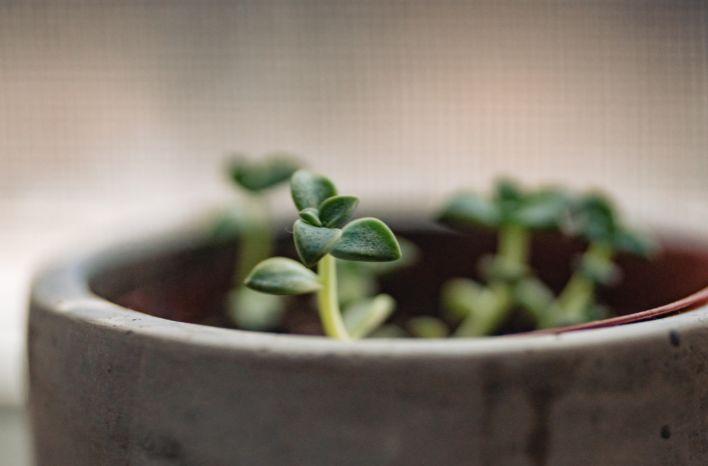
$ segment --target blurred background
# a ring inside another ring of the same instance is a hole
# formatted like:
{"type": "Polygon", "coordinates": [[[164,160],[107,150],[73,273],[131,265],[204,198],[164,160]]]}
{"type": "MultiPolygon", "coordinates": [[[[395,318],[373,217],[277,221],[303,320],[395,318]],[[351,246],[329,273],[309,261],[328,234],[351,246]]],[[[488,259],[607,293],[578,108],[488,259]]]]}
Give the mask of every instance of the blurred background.
{"type": "Polygon", "coordinates": [[[221,172],[225,155],[235,150],[255,155],[281,148],[301,155],[308,164],[332,176],[345,191],[362,194],[362,205],[429,213],[448,192],[463,186],[484,189],[497,174],[509,174],[529,183],[558,182],[583,188],[600,187],[614,194],[632,215],[662,225],[708,232],[708,2],[681,0],[508,1],[502,0],[355,0],[130,0],[91,2],[87,0],[0,0],[0,414],[0,464],[22,465],[26,458],[20,406],[23,400],[25,303],[31,273],[53,252],[98,236],[118,234],[158,215],[187,215],[230,200],[233,195],[221,172]]]}

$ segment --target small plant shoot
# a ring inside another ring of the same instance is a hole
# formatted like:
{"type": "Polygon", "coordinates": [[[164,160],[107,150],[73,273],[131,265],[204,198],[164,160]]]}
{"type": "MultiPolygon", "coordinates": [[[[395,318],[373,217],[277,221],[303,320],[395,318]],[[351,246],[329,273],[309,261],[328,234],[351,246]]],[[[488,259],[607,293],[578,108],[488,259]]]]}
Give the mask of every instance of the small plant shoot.
{"type": "Polygon", "coordinates": [[[476,264],[485,284],[465,277],[446,282],[441,293],[446,319],[457,327],[453,335],[460,337],[491,335],[498,331],[515,309],[522,309],[533,319],[537,327],[542,328],[585,322],[603,317],[606,311],[597,301],[596,294],[597,286],[614,284],[620,277],[613,259],[617,251],[646,256],[652,255],[654,245],[644,237],[626,228],[618,219],[615,209],[605,197],[597,194],[575,197],[560,189],[525,190],[512,181],[504,179],[497,182],[492,196],[488,198],[474,193],[463,193],[453,197],[444,207],[439,216],[440,222],[461,231],[480,228],[498,232],[498,246],[496,254],[484,257],[476,264]],[[583,239],[589,246],[579,259],[575,272],[558,296],[536,276],[529,262],[532,233],[543,230],[554,230],[583,239]]]}
{"type": "Polygon", "coordinates": [[[369,217],[351,220],[359,200],[353,196],[338,195],[336,187],[330,179],[307,170],[297,170],[290,179],[291,195],[299,216],[293,226],[293,239],[300,262],[282,257],[266,259],[255,266],[245,280],[245,285],[256,291],[277,295],[317,294],[317,305],[322,326],[326,335],[335,339],[346,340],[363,338],[377,330],[393,312],[395,305],[393,298],[384,294],[371,298],[360,296],[349,302],[343,312],[340,308],[338,277],[338,261],[373,262],[390,262],[400,260],[402,253],[398,240],[388,226],[378,219],[369,217]],[[312,267],[317,267],[317,275],[312,271],[312,267]]]}
{"type": "Polygon", "coordinates": [[[240,155],[234,157],[228,167],[229,180],[239,189],[242,196],[240,204],[221,218],[214,231],[215,240],[238,238],[239,242],[238,254],[234,276],[234,289],[227,295],[226,312],[228,320],[237,327],[252,330],[269,330],[275,328],[281,321],[285,308],[285,303],[278,297],[254,291],[242,285],[244,279],[253,266],[270,255],[274,246],[272,218],[267,200],[267,194],[288,181],[299,165],[293,156],[282,153],[274,153],[265,156],[258,160],[250,160],[240,155]]]}
{"type": "MultiPolygon", "coordinates": [[[[326,176],[300,168],[291,156],[274,154],[255,162],[239,157],[230,165],[229,177],[240,189],[246,200],[234,214],[223,218],[214,236],[239,239],[234,291],[228,294],[227,313],[235,327],[261,331],[289,329],[284,315],[293,304],[308,302],[284,300],[286,296],[313,295],[312,305],[317,308],[319,321],[326,336],[340,340],[413,337],[426,339],[487,336],[507,332],[511,322],[521,322],[522,328],[546,328],[577,324],[606,317],[609,312],[598,299],[599,289],[617,284],[622,278],[616,260],[619,253],[650,257],[657,251],[654,242],[627,227],[608,198],[600,193],[575,194],[560,188],[526,189],[509,178],[497,180],[490,196],[467,191],[455,195],[443,206],[437,218],[441,223],[463,233],[480,229],[496,233],[496,251],[476,260],[477,278],[461,276],[445,281],[440,292],[440,315],[420,309],[411,310],[415,317],[392,316],[397,304],[392,296],[378,293],[380,277],[412,264],[421,254],[413,243],[396,237],[386,224],[377,218],[354,216],[360,200],[355,196],[339,194],[336,185],[326,176]],[[542,281],[532,263],[532,237],[543,230],[574,239],[585,246],[571,264],[571,274],[565,285],[552,287],[542,281]],[[297,216],[291,228],[297,258],[271,257],[274,247],[274,231],[265,194],[288,181],[297,216]]],[[[317,330],[318,324],[307,319],[308,332],[317,330]]]]}

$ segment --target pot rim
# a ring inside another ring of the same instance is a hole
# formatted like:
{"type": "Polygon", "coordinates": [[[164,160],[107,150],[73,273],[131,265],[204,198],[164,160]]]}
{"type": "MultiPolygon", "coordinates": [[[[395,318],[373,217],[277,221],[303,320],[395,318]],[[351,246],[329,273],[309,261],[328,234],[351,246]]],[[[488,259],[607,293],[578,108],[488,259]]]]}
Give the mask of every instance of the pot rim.
{"type": "Polygon", "coordinates": [[[157,317],[121,306],[97,295],[90,288],[91,279],[104,270],[133,261],[145,255],[188,248],[204,243],[205,231],[202,225],[191,224],[136,235],[125,241],[103,241],[53,261],[38,272],[32,283],[30,295],[31,313],[42,312],[148,341],[172,343],[222,351],[253,352],[280,357],[317,355],[376,357],[416,357],[420,356],[454,358],[537,352],[556,352],[578,347],[592,347],[634,340],[655,338],[663,334],[672,342],[682,330],[708,326],[708,287],[680,300],[646,311],[580,325],[505,336],[458,339],[376,339],[353,341],[337,341],[322,336],[292,335],[230,329],[177,321],[157,317]]]}

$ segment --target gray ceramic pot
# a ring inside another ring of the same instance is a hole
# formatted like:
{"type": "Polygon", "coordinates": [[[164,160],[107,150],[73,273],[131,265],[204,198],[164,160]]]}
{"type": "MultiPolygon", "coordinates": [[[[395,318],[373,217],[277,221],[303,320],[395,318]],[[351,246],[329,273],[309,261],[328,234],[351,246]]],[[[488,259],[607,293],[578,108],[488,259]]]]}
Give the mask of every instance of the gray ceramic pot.
{"type": "MultiPolygon", "coordinates": [[[[380,340],[343,343],[316,337],[250,333],[167,319],[205,322],[204,309],[213,308],[227,287],[233,248],[206,248],[198,232],[135,242],[89,252],[49,268],[38,276],[32,291],[29,331],[30,400],[37,462],[40,466],[188,465],[193,466],[269,465],[343,466],[410,465],[575,465],[708,465],[708,309],[700,295],[669,309],[673,315],[633,324],[568,333],[444,341],[380,340]],[[146,310],[138,313],[115,302],[146,310]]],[[[654,273],[645,266],[638,267],[624,303],[668,299],[662,290],[686,294],[708,284],[708,253],[680,246],[671,248],[654,273]]],[[[431,288],[420,280],[434,281],[442,268],[428,262],[393,286],[424,302],[431,288]]],[[[468,257],[449,266],[452,274],[469,261],[468,257]]],[[[444,249],[455,238],[435,243],[444,249]]]]}

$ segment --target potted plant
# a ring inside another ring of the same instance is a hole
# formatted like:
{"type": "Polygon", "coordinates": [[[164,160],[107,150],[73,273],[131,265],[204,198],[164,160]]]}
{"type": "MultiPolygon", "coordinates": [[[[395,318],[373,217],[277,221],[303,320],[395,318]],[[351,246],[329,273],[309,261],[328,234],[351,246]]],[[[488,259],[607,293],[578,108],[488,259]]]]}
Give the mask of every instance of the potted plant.
{"type": "Polygon", "coordinates": [[[330,179],[307,171],[295,171],[290,183],[298,215],[290,235],[281,236],[275,248],[280,257],[255,264],[245,281],[256,293],[303,294],[280,302],[285,306],[268,333],[228,328],[228,296],[242,286],[234,281],[234,256],[243,257],[245,242],[214,242],[213,228],[184,228],[91,251],[43,270],[33,286],[29,324],[30,401],[38,465],[427,465],[630,465],[703,464],[708,458],[708,372],[705,368],[708,351],[708,246],[669,235],[661,240],[661,252],[650,262],[617,252],[650,253],[650,244],[628,230],[609,203],[597,195],[575,196],[559,190],[526,191],[508,182],[500,183],[491,199],[467,194],[454,197],[442,210],[441,219],[466,234],[455,233],[418,220],[386,223],[370,218],[350,220],[357,203],[355,197],[339,195],[330,179]],[[399,234],[417,244],[417,261],[401,264],[399,234]],[[394,261],[398,273],[383,275],[360,260],[394,261]],[[366,285],[342,294],[345,276],[366,285]],[[615,310],[614,318],[596,320],[603,312],[600,302],[615,310]],[[323,330],[329,337],[292,334],[323,330]],[[623,276],[620,286],[595,291],[623,276]]]}

